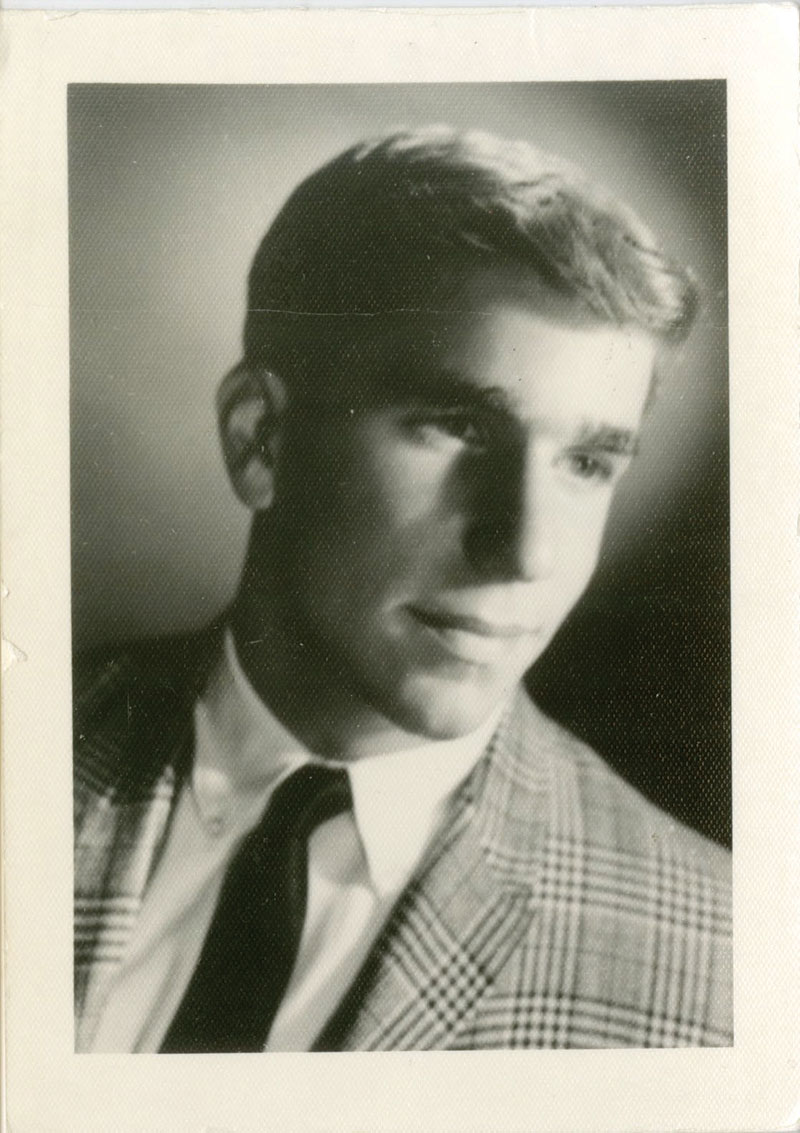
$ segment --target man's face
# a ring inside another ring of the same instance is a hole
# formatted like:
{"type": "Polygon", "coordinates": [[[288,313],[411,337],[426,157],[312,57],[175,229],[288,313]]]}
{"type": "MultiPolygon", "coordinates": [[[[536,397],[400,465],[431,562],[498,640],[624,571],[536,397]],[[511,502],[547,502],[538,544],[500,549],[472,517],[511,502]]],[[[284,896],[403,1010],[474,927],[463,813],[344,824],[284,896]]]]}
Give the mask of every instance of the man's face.
{"type": "Polygon", "coordinates": [[[489,275],[474,278],[448,311],[369,320],[336,365],[336,375],[318,374],[318,400],[289,416],[276,475],[276,495],[270,519],[270,556],[277,560],[285,622],[331,679],[404,730],[440,739],[469,733],[500,706],[544,649],[586,587],[594,569],[613,492],[632,455],[654,365],[655,344],[643,334],[580,316],[554,296],[533,302],[489,275]]]}

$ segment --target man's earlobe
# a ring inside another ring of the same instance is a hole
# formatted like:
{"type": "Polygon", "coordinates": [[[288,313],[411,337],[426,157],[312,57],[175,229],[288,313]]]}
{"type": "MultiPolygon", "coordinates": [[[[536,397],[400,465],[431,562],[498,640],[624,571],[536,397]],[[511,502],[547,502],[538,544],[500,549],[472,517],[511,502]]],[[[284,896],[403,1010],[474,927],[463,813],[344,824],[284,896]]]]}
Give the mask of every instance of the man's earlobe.
{"type": "Polygon", "coordinates": [[[242,362],[223,379],[217,395],[218,418],[223,452],[231,483],[240,499],[253,511],[269,509],[273,501],[275,488],[275,464],[278,456],[287,397],[284,382],[271,371],[242,362]]]}

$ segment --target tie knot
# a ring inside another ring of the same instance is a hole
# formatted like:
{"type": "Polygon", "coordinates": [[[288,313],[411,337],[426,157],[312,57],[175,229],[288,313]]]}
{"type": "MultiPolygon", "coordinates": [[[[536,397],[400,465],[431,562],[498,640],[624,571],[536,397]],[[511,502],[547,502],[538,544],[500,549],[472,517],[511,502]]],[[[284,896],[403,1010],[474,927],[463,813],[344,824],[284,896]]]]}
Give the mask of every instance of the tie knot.
{"type": "Polygon", "coordinates": [[[278,823],[286,833],[307,838],[315,827],[331,818],[352,808],[352,795],[347,771],[341,768],[333,768],[318,764],[306,764],[287,777],[274,792],[268,808],[274,822],[278,823]]]}

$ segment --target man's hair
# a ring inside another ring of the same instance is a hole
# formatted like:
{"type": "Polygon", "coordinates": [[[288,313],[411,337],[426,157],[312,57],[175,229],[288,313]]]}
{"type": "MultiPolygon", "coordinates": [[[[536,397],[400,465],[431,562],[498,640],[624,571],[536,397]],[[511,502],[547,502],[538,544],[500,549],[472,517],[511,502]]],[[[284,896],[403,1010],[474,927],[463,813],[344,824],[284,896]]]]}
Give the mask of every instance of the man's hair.
{"type": "Polygon", "coordinates": [[[686,334],[696,311],[697,291],[688,272],[661,253],[652,235],[631,210],[586,178],[577,167],[521,141],[510,141],[480,132],[459,132],[442,125],[391,134],[353,146],[305,179],[290,196],[262,241],[250,271],[245,341],[245,357],[277,368],[297,355],[298,341],[322,324],[333,325],[343,317],[412,310],[445,302],[469,272],[507,265],[583,305],[602,320],[637,326],[662,339],[679,339],[686,334]]]}

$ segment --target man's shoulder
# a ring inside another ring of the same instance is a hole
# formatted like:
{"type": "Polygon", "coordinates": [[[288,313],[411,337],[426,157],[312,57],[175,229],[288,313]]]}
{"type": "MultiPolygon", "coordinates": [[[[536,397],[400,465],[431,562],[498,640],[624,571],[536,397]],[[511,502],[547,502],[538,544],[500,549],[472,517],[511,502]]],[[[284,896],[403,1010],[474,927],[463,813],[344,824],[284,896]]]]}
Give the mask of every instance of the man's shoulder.
{"type": "Polygon", "coordinates": [[[607,825],[610,834],[622,849],[637,850],[643,841],[662,857],[669,855],[690,865],[694,863],[728,883],[730,872],[730,854],[724,847],[687,826],[650,801],[608,764],[601,756],[585,743],[573,740],[575,761],[589,827],[599,834],[607,825]],[[605,823],[603,815],[609,816],[605,823]]]}
{"type": "Polygon", "coordinates": [[[221,629],[216,625],[196,633],[168,635],[97,646],[76,653],[73,658],[73,743],[76,798],[101,793],[125,780],[130,786],[145,785],[169,756],[173,739],[185,725],[221,639],[221,629]]]}
{"type": "Polygon", "coordinates": [[[514,761],[518,769],[520,762],[543,760],[549,780],[551,837],[565,845],[580,846],[597,868],[630,877],[632,891],[638,882],[645,900],[654,877],[670,877],[673,884],[691,888],[701,886],[725,904],[730,899],[731,881],[730,853],[723,847],[677,820],[647,799],[608,764],[598,753],[555,721],[545,716],[528,698],[524,699],[514,761]]]}
{"type": "Polygon", "coordinates": [[[220,647],[224,623],[220,620],[196,631],[137,638],[121,642],[105,643],[77,651],[73,654],[73,707],[76,720],[92,720],[101,717],[121,699],[132,697],[136,700],[168,691],[195,690],[200,687],[220,647]]]}
{"type": "Polygon", "coordinates": [[[195,650],[197,641],[203,634],[189,632],[138,638],[104,643],[77,650],[73,655],[73,703],[76,714],[91,716],[125,690],[152,687],[182,679],[180,674],[189,675],[186,664],[195,650]]]}

